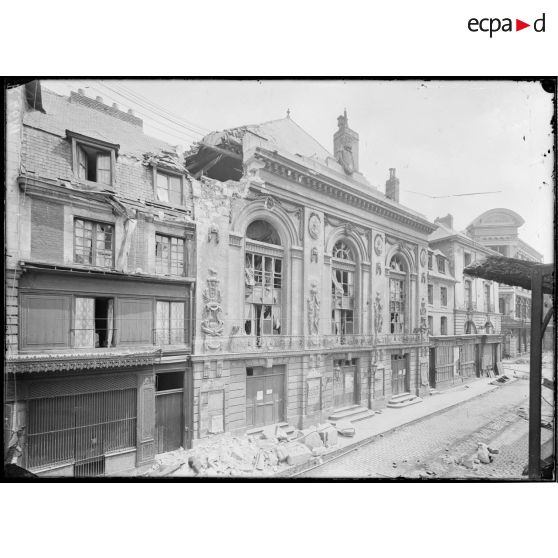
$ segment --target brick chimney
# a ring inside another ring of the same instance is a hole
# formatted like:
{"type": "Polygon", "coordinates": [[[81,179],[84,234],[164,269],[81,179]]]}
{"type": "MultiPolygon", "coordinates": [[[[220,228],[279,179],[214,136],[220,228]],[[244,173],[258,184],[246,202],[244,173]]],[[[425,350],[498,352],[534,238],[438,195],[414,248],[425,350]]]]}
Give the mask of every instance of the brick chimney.
{"type": "Polygon", "coordinates": [[[434,222],[445,226],[450,229],[453,229],[453,218],[452,214],[448,213],[445,217],[440,218],[436,218],[434,222]]]}
{"type": "Polygon", "coordinates": [[[134,115],[131,109],[127,112],[119,109],[117,104],[114,102],[112,106],[105,104],[102,97],[98,96],[94,99],[86,96],[83,89],[78,89],[79,92],[71,91],[70,96],[70,102],[90,108],[119,119],[140,128],[143,128],[143,120],[134,115]]]}
{"type": "Polygon", "coordinates": [[[399,180],[396,176],[396,168],[389,168],[390,176],[386,183],[386,187],[385,191],[386,193],[386,197],[395,201],[399,203],[399,180]]]}
{"type": "Polygon", "coordinates": [[[337,160],[342,166],[347,174],[351,174],[359,171],[359,134],[349,128],[348,122],[347,112],[345,108],[344,114],[338,117],[338,130],[335,132],[333,140],[334,146],[334,155],[337,160]]]}

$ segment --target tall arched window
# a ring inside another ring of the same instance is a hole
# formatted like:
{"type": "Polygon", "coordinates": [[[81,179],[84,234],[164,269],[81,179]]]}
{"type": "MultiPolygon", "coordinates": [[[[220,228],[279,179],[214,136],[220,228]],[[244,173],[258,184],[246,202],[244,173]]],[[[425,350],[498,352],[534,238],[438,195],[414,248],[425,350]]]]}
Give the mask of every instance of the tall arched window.
{"type": "Polygon", "coordinates": [[[465,334],[475,334],[477,333],[477,329],[473,321],[471,320],[470,320],[465,323],[465,334]]]}
{"type": "Polygon", "coordinates": [[[355,278],[356,260],[353,249],[343,241],[338,241],[334,246],[332,252],[332,333],[336,335],[344,335],[354,333],[355,283],[355,278]]]}
{"type": "Polygon", "coordinates": [[[390,289],[390,331],[392,334],[405,333],[406,300],[406,291],[407,267],[404,260],[400,255],[396,254],[392,258],[390,262],[390,279],[389,283],[390,289]]]}
{"type": "Polygon", "coordinates": [[[245,256],[245,289],[244,328],[246,335],[254,335],[259,338],[264,335],[280,335],[282,330],[281,312],[283,300],[283,251],[279,235],[273,226],[264,220],[256,220],[249,225],[246,231],[245,256]]]}

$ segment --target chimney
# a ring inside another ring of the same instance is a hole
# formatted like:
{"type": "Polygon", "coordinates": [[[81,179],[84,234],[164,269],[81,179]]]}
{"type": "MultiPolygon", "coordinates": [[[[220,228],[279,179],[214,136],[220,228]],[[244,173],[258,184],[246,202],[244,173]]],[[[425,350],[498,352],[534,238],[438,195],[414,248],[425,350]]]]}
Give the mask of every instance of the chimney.
{"type": "Polygon", "coordinates": [[[348,122],[347,112],[345,108],[344,114],[338,117],[338,130],[335,132],[333,140],[334,146],[334,155],[345,171],[349,175],[354,172],[358,172],[359,166],[359,134],[349,128],[348,122]]]}
{"type": "Polygon", "coordinates": [[[399,203],[399,185],[400,181],[396,176],[396,168],[389,168],[390,176],[386,183],[386,197],[395,201],[399,203]]]}
{"type": "Polygon", "coordinates": [[[436,218],[434,222],[445,226],[448,228],[453,230],[453,215],[448,213],[445,217],[441,218],[436,218]]]}
{"type": "Polygon", "coordinates": [[[102,103],[103,103],[103,98],[101,96],[97,96],[96,99],[97,102],[102,103]]]}

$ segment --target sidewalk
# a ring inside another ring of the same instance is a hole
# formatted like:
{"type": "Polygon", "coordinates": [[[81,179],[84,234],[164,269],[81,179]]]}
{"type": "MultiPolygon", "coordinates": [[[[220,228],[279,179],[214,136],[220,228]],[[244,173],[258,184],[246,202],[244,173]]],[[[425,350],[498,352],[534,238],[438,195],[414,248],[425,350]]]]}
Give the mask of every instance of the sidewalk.
{"type": "MultiPolygon", "coordinates": [[[[225,434],[192,450],[179,450],[158,456],[159,466],[145,475],[161,477],[168,476],[210,477],[233,476],[267,478],[290,477],[315,466],[335,458],[388,433],[398,428],[415,423],[497,389],[502,386],[489,384],[497,378],[482,378],[434,394],[424,396],[422,402],[402,408],[385,408],[364,420],[354,422],[355,436],[351,437],[338,436],[338,442],[334,447],[326,449],[319,457],[313,457],[301,464],[289,466],[285,463],[277,463],[273,470],[268,469],[259,471],[252,465],[246,468],[238,469],[238,462],[231,458],[231,449],[240,450],[239,458],[246,457],[250,464],[256,452],[268,449],[269,440],[238,438],[225,434]],[[186,462],[190,456],[197,456],[203,462],[213,461],[212,465],[204,467],[202,473],[198,475],[192,471],[186,462]],[[234,463],[234,473],[229,466],[234,463]]],[[[503,372],[512,380],[518,379],[506,365],[503,372]]]]}
{"type": "MultiPolygon", "coordinates": [[[[471,383],[451,388],[430,396],[425,396],[421,403],[398,409],[392,408],[386,408],[367,419],[354,423],[356,432],[354,437],[347,437],[339,436],[337,446],[324,453],[322,457],[324,463],[331,459],[370,442],[375,438],[386,434],[400,427],[406,426],[451,408],[464,402],[497,389],[501,386],[489,384],[497,378],[482,378],[471,383]]],[[[317,458],[304,464],[284,470],[275,475],[276,477],[293,476],[313,466],[318,463],[317,458]]]]}

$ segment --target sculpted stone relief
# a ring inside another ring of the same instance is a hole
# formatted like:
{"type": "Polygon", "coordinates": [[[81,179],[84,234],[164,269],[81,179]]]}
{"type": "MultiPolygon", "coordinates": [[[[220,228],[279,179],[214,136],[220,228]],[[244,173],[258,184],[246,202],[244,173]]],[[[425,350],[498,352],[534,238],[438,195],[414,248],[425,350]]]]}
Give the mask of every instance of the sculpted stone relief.
{"type": "MultiPolygon", "coordinates": [[[[202,315],[201,330],[207,337],[212,338],[218,337],[222,335],[224,328],[224,322],[221,318],[222,312],[222,308],[221,304],[222,300],[221,291],[219,287],[220,280],[217,277],[217,273],[214,269],[209,269],[209,276],[206,281],[207,285],[202,294],[203,301],[204,305],[202,315]]],[[[212,349],[216,349],[220,348],[220,343],[215,340],[206,339],[206,347],[212,349]]]]}
{"type": "Polygon", "coordinates": [[[318,287],[318,283],[314,278],[310,284],[310,295],[307,300],[308,306],[308,328],[309,334],[317,336],[319,333],[319,323],[320,301],[318,287]]]}

